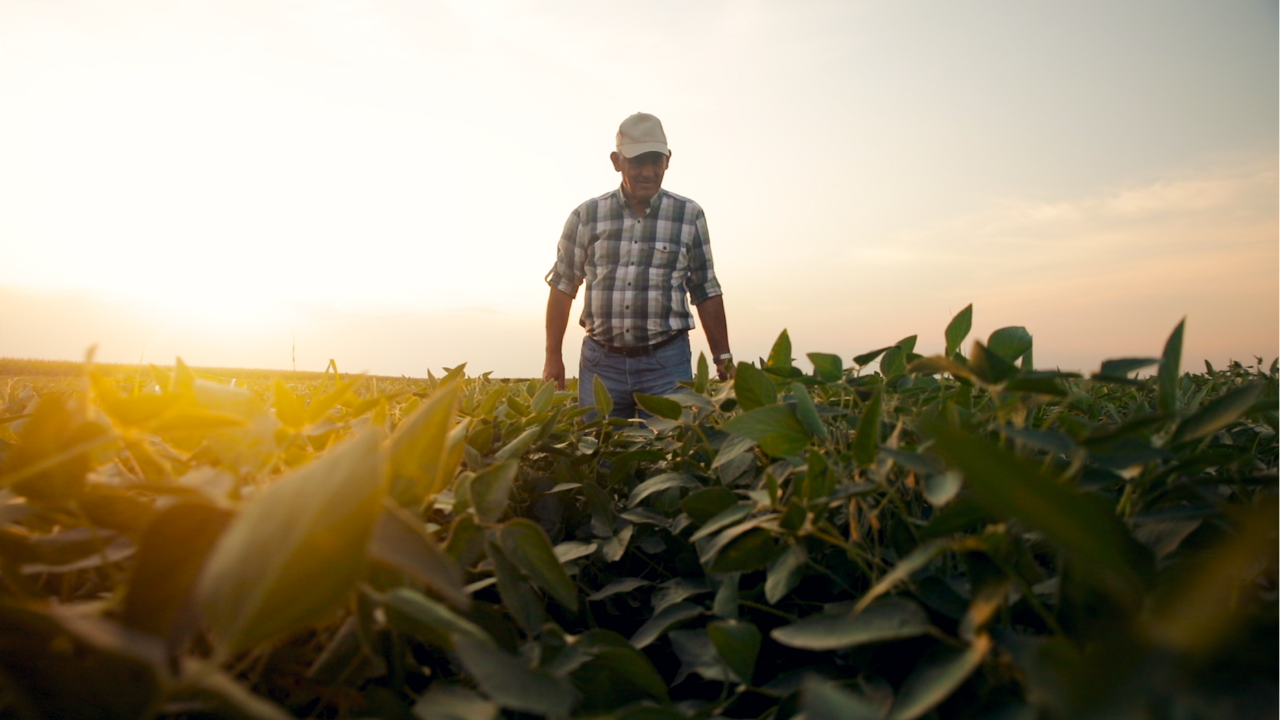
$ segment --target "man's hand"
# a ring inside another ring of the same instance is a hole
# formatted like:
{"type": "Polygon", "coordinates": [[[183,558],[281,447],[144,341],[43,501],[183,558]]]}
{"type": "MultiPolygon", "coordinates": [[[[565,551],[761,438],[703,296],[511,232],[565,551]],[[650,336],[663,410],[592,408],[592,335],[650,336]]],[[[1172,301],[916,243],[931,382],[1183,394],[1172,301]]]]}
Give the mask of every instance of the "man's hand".
{"type": "Polygon", "coordinates": [[[565,368],[562,356],[557,355],[555,356],[547,356],[544,365],[542,379],[547,382],[554,382],[557,390],[565,390],[565,368]]]}
{"type": "Polygon", "coordinates": [[[717,376],[720,381],[727,381],[733,377],[735,368],[726,360],[718,361],[716,363],[717,376]]]}

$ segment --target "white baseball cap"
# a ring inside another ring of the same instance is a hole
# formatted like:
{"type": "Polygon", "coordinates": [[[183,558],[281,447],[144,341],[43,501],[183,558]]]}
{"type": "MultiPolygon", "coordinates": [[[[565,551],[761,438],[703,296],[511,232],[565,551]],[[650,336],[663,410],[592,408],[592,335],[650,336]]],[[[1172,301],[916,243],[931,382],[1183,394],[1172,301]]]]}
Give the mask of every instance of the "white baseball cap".
{"type": "Polygon", "coordinates": [[[625,119],[620,125],[616,139],[617,150],[625,157],[632,158],[647,152],[660,152],[665,155],[671,155],[660,119],[650,114],[644,113],[636,113],[625,119]]]}

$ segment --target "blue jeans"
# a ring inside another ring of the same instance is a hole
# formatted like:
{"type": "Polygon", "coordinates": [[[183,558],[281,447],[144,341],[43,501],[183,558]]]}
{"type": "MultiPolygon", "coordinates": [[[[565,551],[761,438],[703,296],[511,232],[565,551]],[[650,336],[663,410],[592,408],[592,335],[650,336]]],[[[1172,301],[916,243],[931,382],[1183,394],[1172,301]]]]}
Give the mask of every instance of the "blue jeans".
{"type": "MultiPolygon", "coordinates": [[[[600,377],[614,402],[611,416],[623,418],[636,417],[637,407],[633,394],[665,395],[677,391],[679,381],[692,381],[690,344],[687,333],[682,333],[675,340],[660,348],[630,358],[608,352],[604,346],[589,336],[584,338],[580,361],[578,391],[580,407],[594,407],[594,378],[600,377]]],[[[589,421],[597,415],[594,411],[583,416],[589,421]]]]}

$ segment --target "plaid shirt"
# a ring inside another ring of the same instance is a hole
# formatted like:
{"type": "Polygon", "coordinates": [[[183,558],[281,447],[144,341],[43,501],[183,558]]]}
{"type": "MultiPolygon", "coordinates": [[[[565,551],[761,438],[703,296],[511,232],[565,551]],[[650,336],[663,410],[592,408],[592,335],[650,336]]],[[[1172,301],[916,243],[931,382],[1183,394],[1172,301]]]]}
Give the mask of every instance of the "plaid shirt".
{"type": "Polygon", "coordinates": [[[662,189],[654,196],[645,215],[637,216],[619,189],[582,203],[568,218],[558,245],[556,264],[545,277],[550,286],[576,298],[578,287],[586,280],[586,296],[580,322],[590,336],[604,344],[618,346],[645,346],[659,342],[681,331],[695,327],[686,298],[686,291],[696,305],[723,293],[715,277],[704,212],[695,202],[662,189]]]}

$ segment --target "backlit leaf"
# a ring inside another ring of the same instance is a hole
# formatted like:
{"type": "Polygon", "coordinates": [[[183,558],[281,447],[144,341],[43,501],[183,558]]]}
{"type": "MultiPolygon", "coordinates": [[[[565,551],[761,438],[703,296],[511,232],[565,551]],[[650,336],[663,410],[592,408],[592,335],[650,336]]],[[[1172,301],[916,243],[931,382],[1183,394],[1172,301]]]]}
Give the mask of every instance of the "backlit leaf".
{"type": "Polygon", "coordinates": [[[251,500],[231,523],[208,558],[198,586],[199,604],[224,656],[300,628],[328,614],[354,587],[364,567],[366,546],[380,511],[385,488],[384,467],[376,430],[363,433],[277,481],[251,500]]]}
{"type": "Polygon", "coordinates": [[[1166,413],[1172,414],[1178,411],[1180,405],[1178,392],[1185,317],[1175,328],[1166,342],[1162,355],[1158,372],[1158,393],[1160,409],[1166,413]]]}
{"type": "Polygon", "coordinates": [[[952,318],[945,330],[945,336],[946,348],[944,354],[945,358],[951,358],[962,346],[964,340],[970,331],[972,323],[973,305],[969,304],[952,318]]]}
{"type": "Polygon", "coordinates": [[[784,329],[777,338],[771,349],[768,360],[768,367],[772,369],[783,370],[790,370],[792,366],[791,361],[791,357],[792,347],[788,332],[784,329]]]}

